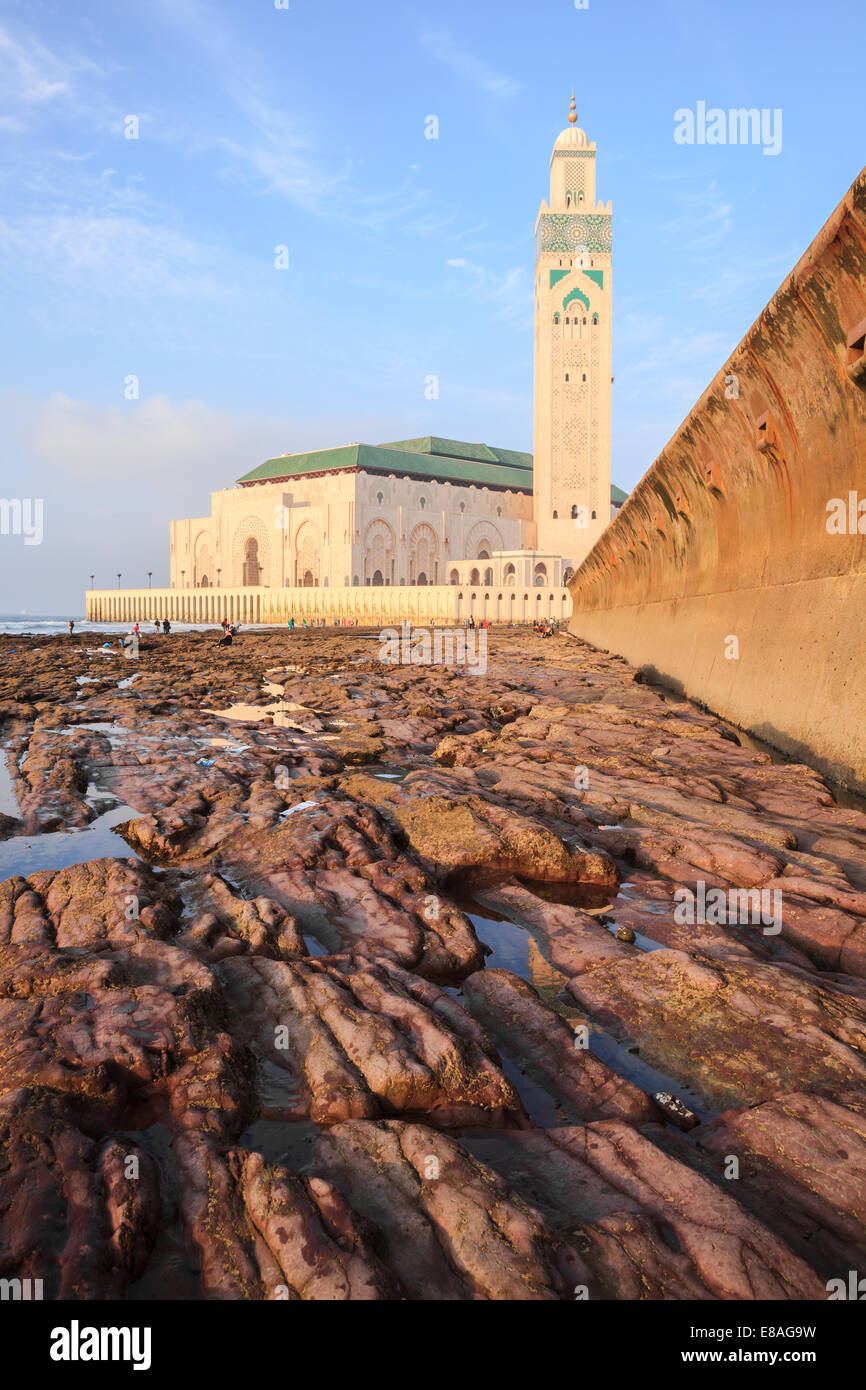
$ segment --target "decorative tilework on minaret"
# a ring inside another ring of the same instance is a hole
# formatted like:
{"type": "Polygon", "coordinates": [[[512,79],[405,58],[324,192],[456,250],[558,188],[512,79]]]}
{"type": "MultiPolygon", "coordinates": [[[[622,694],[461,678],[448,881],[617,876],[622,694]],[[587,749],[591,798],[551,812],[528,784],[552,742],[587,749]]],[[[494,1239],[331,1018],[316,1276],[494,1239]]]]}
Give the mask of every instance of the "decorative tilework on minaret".
{"type": "Polygon", "coordinates": [[[611,320],[611,203],[596,202],[596,146],[578,126],[573,92],[567,127],[556,140],[550,162],[550,204],[542,202],[536,224],[535,323],[534,511],[537,549],[561,553],[577,564],[593,545],[610,518],[611,320]]]}

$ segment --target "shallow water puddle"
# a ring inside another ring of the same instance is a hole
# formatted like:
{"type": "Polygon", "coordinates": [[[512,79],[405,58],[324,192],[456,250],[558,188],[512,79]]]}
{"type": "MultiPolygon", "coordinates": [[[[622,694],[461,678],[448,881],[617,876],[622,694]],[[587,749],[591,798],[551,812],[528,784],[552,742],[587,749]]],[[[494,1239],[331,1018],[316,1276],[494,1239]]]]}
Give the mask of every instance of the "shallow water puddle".
{"type": "Polygon", "coordinates": [[[280,813],[279,819],[283,821],[294,813],[317,807],[319,803],[312,801],[305,801],[288,808],[280,813]]]}
{"type": "MultiPolygon", "coordinates": [[[[670,949],[665,944],[657,941],[639,932],[633,926],[631,929],[634,933],[634,942],[632,944],[637,948],[645,952],[649,952],[657,950],[670,949]]],[[[615,937],[616,937],[618,923],[612,922],[604,924],[608,932],[615,937]]]]}
{"type": "Polygon", "coordinates": [[[309,956],[314,957],[322,957],[330,954],[327,948],[314,936],[309,933],[302,933],[302,938],[307,949],[309,956]]]}
{"type": "Polygon", "coordinates": [[[279,701],[266,706],[257,705],[247,702],[237,702],[222,710],[206,708],[201,712],[225,719],[230,719],[242,722],[258,722],[270,720],[275,711],[280,711],[283,707],[283,701],[279,701]]]}
{"type": "Polygon", "coordinates": [[[531,982],[530,949],[533,938],[529,931],[503,918],[490,916],[490,909],[474,911],[461,907],[469,919],[478,938],[487,949],[485,961],[485,967],[506,969],[531,982]]]}
{"type": "Polygon", "coordinates": [[[109,857],[124,858],[132,857],[141,858],[120,836],[113,832],[113,827],[128,820],[138,818],[141,813],[128,805],[116,805],[98,817],[85,829],[51,832],[39,835],[15,837],[0,843],[0,881],[15,875],[27,876],[39,870],[58,870],[94,859],[109,857]]]}
{"type": "Polygon", "coordinates": [[[0,813],[16,819],[20,817],[20,812],[12,774],[9,768],[5,749],[0,749],[0,813]]]}
{"type": "MultiPolygon", "coordinates": [[[[589,1050],[617,1073],[649,1094],[666,1091],[680,1098],[704,1123],[715,1115],[692,1089],[640,1059],[627,1044],[616,1041],[578,1007],[577,1003],[566,993],[567,977],[550,964],[543,953],[544,939],[477,902],[469,894],[450,891],[450,896],[471,921],[479,940],[492,951],[485,959],[485,968],[507,969],[532,985],[544,1001],[571,1025],[585,1023],[589,1030],[589,1050]]],[[[571,1123],[562,1106],[498,1046],[505,1073],[514,1086],[533,1122],[547,1128],[571,1123]]],[[[523,880],[523,887],[548,900],[569,902],[586,910],[599,912],[600,906],[589,908],[585,900],[604,895],[608,908],[611,904],[608,891],[587,884],[542,884],[523,880]]],[[[636,944],[644,950],[665,949],[662,944],[636,933],[636,944]]],[[[615,924],[605,924],[615,932],[615,924]]],[[[632,894],[630,902],[640,895],[632,894]]]]}
{"type": "Polygon", "coordinates": [[[239,1142],[243,1147],[260,1152],[267,1162],[283,1164],[296,1174],[303,1175],[313,1170],[314,1146],[321,1132],[312,1121],[286,1121],[259,1119],[252,1123],[241,1135],[239,1142]]]}
{"type": "Polygon", "coordinates": [[[589,1030],[589,1049],[599,1060],[603,1061],[621,1076],[630,1081],[650,1095],[656,1092],[668,1092],[682,1100],[699,1118],[704,1123],[713,1118],[718,1112],[707,1108],[706,1104],[689,1086],[662,1072],[643,1060],[625,1044],[618,1042],[587,1018],[589,1030]]]}

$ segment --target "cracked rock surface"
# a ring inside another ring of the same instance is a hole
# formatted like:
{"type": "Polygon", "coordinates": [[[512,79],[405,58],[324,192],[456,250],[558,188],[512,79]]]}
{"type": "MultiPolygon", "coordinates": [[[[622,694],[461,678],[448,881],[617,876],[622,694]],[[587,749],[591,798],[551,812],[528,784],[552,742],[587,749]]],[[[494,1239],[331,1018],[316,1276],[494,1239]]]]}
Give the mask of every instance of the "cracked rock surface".
{"type": "Polygon", "coordinates": [[[785,762],[681,698],[647,686],[625,663],[563,635],[543,643],[528,630],[491,629],[486,670],[381,663],[375,633],[262,629],[218,650],[215,631],[145,637],[135,669],[88,638],[0,638],[0,733],[8,791],[0,824],[0,1278],[41,1278],[47,1299],[370,1300],[810,1300],[866,1256],[866,814],[808,767],[785,762]]]}

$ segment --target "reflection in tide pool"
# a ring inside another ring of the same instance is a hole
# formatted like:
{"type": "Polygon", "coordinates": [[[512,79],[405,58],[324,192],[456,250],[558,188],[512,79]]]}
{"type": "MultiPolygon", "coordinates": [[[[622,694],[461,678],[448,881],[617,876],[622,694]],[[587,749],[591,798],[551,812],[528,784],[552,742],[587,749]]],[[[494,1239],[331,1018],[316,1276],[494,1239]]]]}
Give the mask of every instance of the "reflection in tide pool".
{"type": "Polygon", "coordinates": [[[15,875],[27,876],[39,870],[58,870],[94,859],[108,857],[141,857],[112,829],[119,824],[138,817],[141,813],[127,805],[118,805],[95,819],[87,828],[11,838],[0,843],[0,881],[15,875]]]}

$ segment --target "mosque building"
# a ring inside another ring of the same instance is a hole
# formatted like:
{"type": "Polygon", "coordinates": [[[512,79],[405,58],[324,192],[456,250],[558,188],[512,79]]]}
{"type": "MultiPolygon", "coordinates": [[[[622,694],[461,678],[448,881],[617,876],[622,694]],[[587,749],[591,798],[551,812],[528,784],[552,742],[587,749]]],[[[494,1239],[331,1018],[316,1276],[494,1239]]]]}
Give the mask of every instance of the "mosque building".
{"type": "Polygon", "coordinates": [[[573,95],[567,128],[556,139],[550,162],[550,202],[542,201],[536,222],[535,305],[534,454],[431,436],[375,445],[359,443],[272,457],[211,496],[210,515],[173,521],[170,526],[170,589],[88,594],[89,615],[202,620],[283,621],[289,616],[378,622],[400,618],[456,622],[473,614],[496,622],[568,617],[568,580],[626,496],[611,484],[611,203],[596,202],[596,146],[578,126],[573,95]]]}

